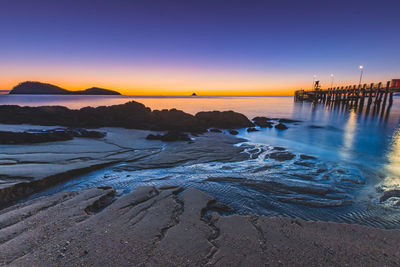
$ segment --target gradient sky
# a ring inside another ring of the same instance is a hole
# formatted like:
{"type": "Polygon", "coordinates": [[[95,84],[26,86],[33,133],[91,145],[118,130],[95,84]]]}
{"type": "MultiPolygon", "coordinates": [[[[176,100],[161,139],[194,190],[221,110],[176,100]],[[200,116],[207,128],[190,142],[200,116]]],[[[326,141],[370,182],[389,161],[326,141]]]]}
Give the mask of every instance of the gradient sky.
{"type": "Polygon", "coordinates": [[[21,81],[32,80],[52,83],[68,89],[81,89],[93,86],[115,89],[125,94],[140,95],[186,95],[195,92],[205,95],[291,95],[295,89],[311,87],[314,74],[325,85],[329,85],[329,74],[335,74],[335,83],[358,83],[360,64],[365,65],[365,82],[378,82],[400,77],[400,1],[350,1],[312,1],[196,0],[130,0],[78,0],[0,0],[0,89],[10,89],[21,81]]]}

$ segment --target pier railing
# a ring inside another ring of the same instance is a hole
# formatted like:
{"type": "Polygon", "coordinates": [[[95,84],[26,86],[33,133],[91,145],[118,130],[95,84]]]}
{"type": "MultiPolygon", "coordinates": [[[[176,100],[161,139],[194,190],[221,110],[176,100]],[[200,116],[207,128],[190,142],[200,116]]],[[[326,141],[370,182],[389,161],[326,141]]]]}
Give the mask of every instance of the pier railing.
{"type": "Polygon", "coordinates": [[[347,103],[353,105],[364,105],[365,100],[367,100],[367,105],[380,105],[382,102],[384,106],[388,100],[390,107],[393,102],[393,94],[399,92],[400,92],[400,85],[398,80],[393,80],[386,83],[377,83],[365,84],[342,86],[324,89],[317,88],[313,90],[301,90],[295,91],[295,101],[307,101],[327,103],[347,103]]]}

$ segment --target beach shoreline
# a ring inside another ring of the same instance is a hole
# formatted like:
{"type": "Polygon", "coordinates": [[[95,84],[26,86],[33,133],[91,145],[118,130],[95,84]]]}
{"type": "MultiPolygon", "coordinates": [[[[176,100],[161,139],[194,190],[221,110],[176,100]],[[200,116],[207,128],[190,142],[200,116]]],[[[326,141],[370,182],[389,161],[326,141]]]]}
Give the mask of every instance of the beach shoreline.
{"type": "MultiPolygon", "coordinates": [[[[330,265],[356,265],[362,262],[365,266],[381,264],[392,266],[400,264],[400,255],[396,247],[400,234],[400,230],[387,230],[355,224],[319,221],[285,217],[268,217],[254,214],[240,215],[227,203],[223,203],[201,190],[188,187],[180,187],[173,184],[161,186],[139,186],[127,194],[119,195],[114,188],[106,186],[59,192],[32,198],[36,193],[90,171],[112,166],[114,171],[135,171],[203,164],[213,162],[239,164],[267,152],[260,148],[249,146],[244,139],[229,134],[230,126],[225,130],[204,131],[204,127],[214,125],[213,122],[204,125],[200,134],[192,133],[190,141],[168,142],[145,139],[155,131],[112,127],[96,127],[96,131],[106,133],[102,138],[75,138],[68,140],[33,144],[1,145],[0,166],[1,181],[0,190],[1,205],[0,214],[0,263],[21,266],[26,264],[55,266],[64,265],[185,265],[193,266],[204,265],[303,265],[313,266],[330,265]]],[[[328,195],[333,193],[324,187],[311,187],[243,179],[236,177],[204,177],[207,182],[235,183],[253,188],[261,187],[270,193],[271,187],[301,193],[328,195]]],[[[277,162],[293,161],[296,166],[305,167],[319,163],[315,157],[303,154],[297,155],[281,147],[272,147],[265,156],[277,162]]],[[[21,124],[1,124],[0,130],[17,131],[57,129],[59,125],[45,126],[21,124]]],[[[329,203],[345,204],[345,200],[332,198],[329,203]]],[[[267,164],[259,167],[257,171],[275,167],[267,164]]],[[[268,126],[267,122],[263,120],[256,123],[268,126]]],[[[306,200],[313,205],[322,203],[306,200]]],[[[225,125],[223,121],[219,121],[219,126],[225,125]]]]}

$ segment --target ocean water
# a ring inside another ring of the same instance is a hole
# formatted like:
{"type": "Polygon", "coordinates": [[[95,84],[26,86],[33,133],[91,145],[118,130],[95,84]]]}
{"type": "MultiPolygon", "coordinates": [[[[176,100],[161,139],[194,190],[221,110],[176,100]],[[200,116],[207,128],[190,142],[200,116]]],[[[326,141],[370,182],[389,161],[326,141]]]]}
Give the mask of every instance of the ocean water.
{"type": "Polygon", "coordinates": [[[256,116],[266,116],[274,119],[283,118],[298,120],[298,122],[285,124],[290,128],[283,131],[267,128],[251,133],[241,129],[239,136],[247,140],[237,145],[244,147],[251,158],[244,162],[225,163],[215,162],[200,164],[187,164],[170,168],[127,171],[123,169],[123,165],[110,167],[83,175],[39,194],[47,194],[65,190],[73,190],[102,185],[110,185],[117,189],[120,195],[125,194],[140,185],[150,185],[159,186],[172,184],[202,189],[233,208],[238,213],[255,213],[268,216],[283,216],[298,217],[311,220],[321,220],[364,224],[384,228],[400,228],[400,198],[393,197],[385,201],[378,200],[386,191],[400,189],[400,98],[396,96],[392,107],[366,108],[356,108],[343,105],[330,105],[307,103],[295,103],[292,97],[140,97],[118,96],[0,96],[0,104],[12,104],[36,106],[43,105],[62,105],[74,108],[125,103],[131,100],[140,102],[153,109],[176,108],[194,114],[199,111],[214,110],[234,110],[252,118],[256,116]],[[294,158],[286,161],[277,161],[270,157],[272,153],[279,152],[276,147],[294,154],[294,158]],[[306,158],[300,155],[308,155],[316,158],[306,158]]]}

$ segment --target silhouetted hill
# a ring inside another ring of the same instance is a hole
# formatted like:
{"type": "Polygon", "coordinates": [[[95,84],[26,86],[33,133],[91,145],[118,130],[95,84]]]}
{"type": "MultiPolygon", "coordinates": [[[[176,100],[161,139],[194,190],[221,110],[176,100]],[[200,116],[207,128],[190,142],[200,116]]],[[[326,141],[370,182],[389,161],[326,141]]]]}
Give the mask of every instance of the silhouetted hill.
{"type": "Polygon", "coordinates": [[[93,87],[88,89],[80,91],[72,91],[71,93],[75,94],[92,95],[120,95],[120,93],[109,89],[100,88],[96,87],[93,87]]]}
{"type": "Polygon", "coordinates": [[[60,95],[120,95],[120,93],[112,90],[94,87],[85,90],[77,91],[70,91],[57,86],[51,84],[38,82],[27,81],[19,84],[12,89],[8,94],[44,94],[55,95],[53,94],[60,95]]]}

